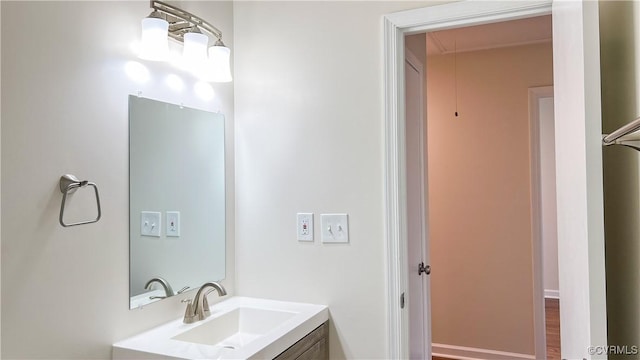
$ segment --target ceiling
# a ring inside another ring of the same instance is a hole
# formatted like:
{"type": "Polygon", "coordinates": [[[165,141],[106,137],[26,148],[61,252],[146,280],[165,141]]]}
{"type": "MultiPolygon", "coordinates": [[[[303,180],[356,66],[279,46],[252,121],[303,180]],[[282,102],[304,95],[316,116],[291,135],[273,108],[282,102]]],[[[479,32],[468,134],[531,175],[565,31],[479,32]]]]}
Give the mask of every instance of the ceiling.
{"type": "Polygon", "coordinates": [[[552,32],[551,15],[475,26],[431,32],[427,33],[427,55],[440,55],[456,52],[466,52],[537,43],[548,42],[552,40],[552,32]]]}

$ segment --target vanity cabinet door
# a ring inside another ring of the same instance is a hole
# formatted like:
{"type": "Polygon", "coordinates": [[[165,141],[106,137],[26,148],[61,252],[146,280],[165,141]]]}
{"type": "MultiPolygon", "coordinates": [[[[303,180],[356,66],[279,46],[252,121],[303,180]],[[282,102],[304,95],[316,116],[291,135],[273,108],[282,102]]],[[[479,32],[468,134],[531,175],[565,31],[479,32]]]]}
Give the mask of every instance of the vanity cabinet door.
{"type": "Polygon", "coordinates": [[[274,360],[328,360],[328,324],[326,322],[311,332],[275,358],[274,360]]]}
{"type": "Polygon", "coordinates": [[[296,358],[296,360],[309,360],[328,359],[327,352],[326,339],[323,338],[306,351],[303,354],[296,358]]]}

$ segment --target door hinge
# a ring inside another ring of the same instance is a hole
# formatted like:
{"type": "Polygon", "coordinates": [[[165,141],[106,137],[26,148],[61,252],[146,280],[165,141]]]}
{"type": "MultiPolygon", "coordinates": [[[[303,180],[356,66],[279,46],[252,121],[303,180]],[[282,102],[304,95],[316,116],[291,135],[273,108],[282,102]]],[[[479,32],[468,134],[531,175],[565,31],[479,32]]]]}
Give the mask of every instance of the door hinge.
{"type": "Polygon", "coordinates": [[[420,262],[422,263],[418,264],[418,269],[419,275],[422,275],[422,273],[426,273],[428,276],[431,272],[431,268],[429,264],[425,266],[424,262],[420,262]]]}

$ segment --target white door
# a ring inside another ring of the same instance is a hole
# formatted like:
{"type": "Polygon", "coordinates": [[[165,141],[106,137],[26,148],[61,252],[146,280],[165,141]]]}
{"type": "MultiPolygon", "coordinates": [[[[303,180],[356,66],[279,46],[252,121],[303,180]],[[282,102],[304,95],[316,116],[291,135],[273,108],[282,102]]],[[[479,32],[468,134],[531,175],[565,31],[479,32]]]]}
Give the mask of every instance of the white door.
{"type": "Polygon", "coordinates": [[[424,160],[424,80],[423,64],[407,49],[405,58],[406,132],[405,138],[406,142],[407,194],[408,268],[408,281],[409,341],[411,359],[431,359],[430,349],[431,349],[428,295],[429,285],[429,270],[426,241],[425,191],[424,160]]]}

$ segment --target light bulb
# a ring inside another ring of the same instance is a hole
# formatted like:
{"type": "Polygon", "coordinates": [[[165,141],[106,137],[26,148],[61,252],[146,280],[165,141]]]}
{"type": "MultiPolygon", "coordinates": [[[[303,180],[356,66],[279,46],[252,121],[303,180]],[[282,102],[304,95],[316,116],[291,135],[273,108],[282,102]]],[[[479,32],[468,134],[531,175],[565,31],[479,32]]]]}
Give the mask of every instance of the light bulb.
{"type": "Polygon", "coordinates": [[[167,59],[169,51],[168,48],[168,22],[160,17],[162,16],[155,10],[150,16],[142,20],[142,32],[141,47],[139,57],[143,59],[155,61],[163,61],[167,59]]]}
{"type": "Polygon", "coordinates": [[[209,60],[203,72],[203,78],[205,81],[220,82],[230,82],[232,79],[230,68],[230,49],[222,45],[217,45],[209,48],[209,60]]]}
{"type": "Polygon", "coordinates": [[[183,55],[184,59],[187,64],[200,65],[207,61],[207,57],[208,37],[202,33],[192,32],[184,34],[184,44],[183,55]]]}

